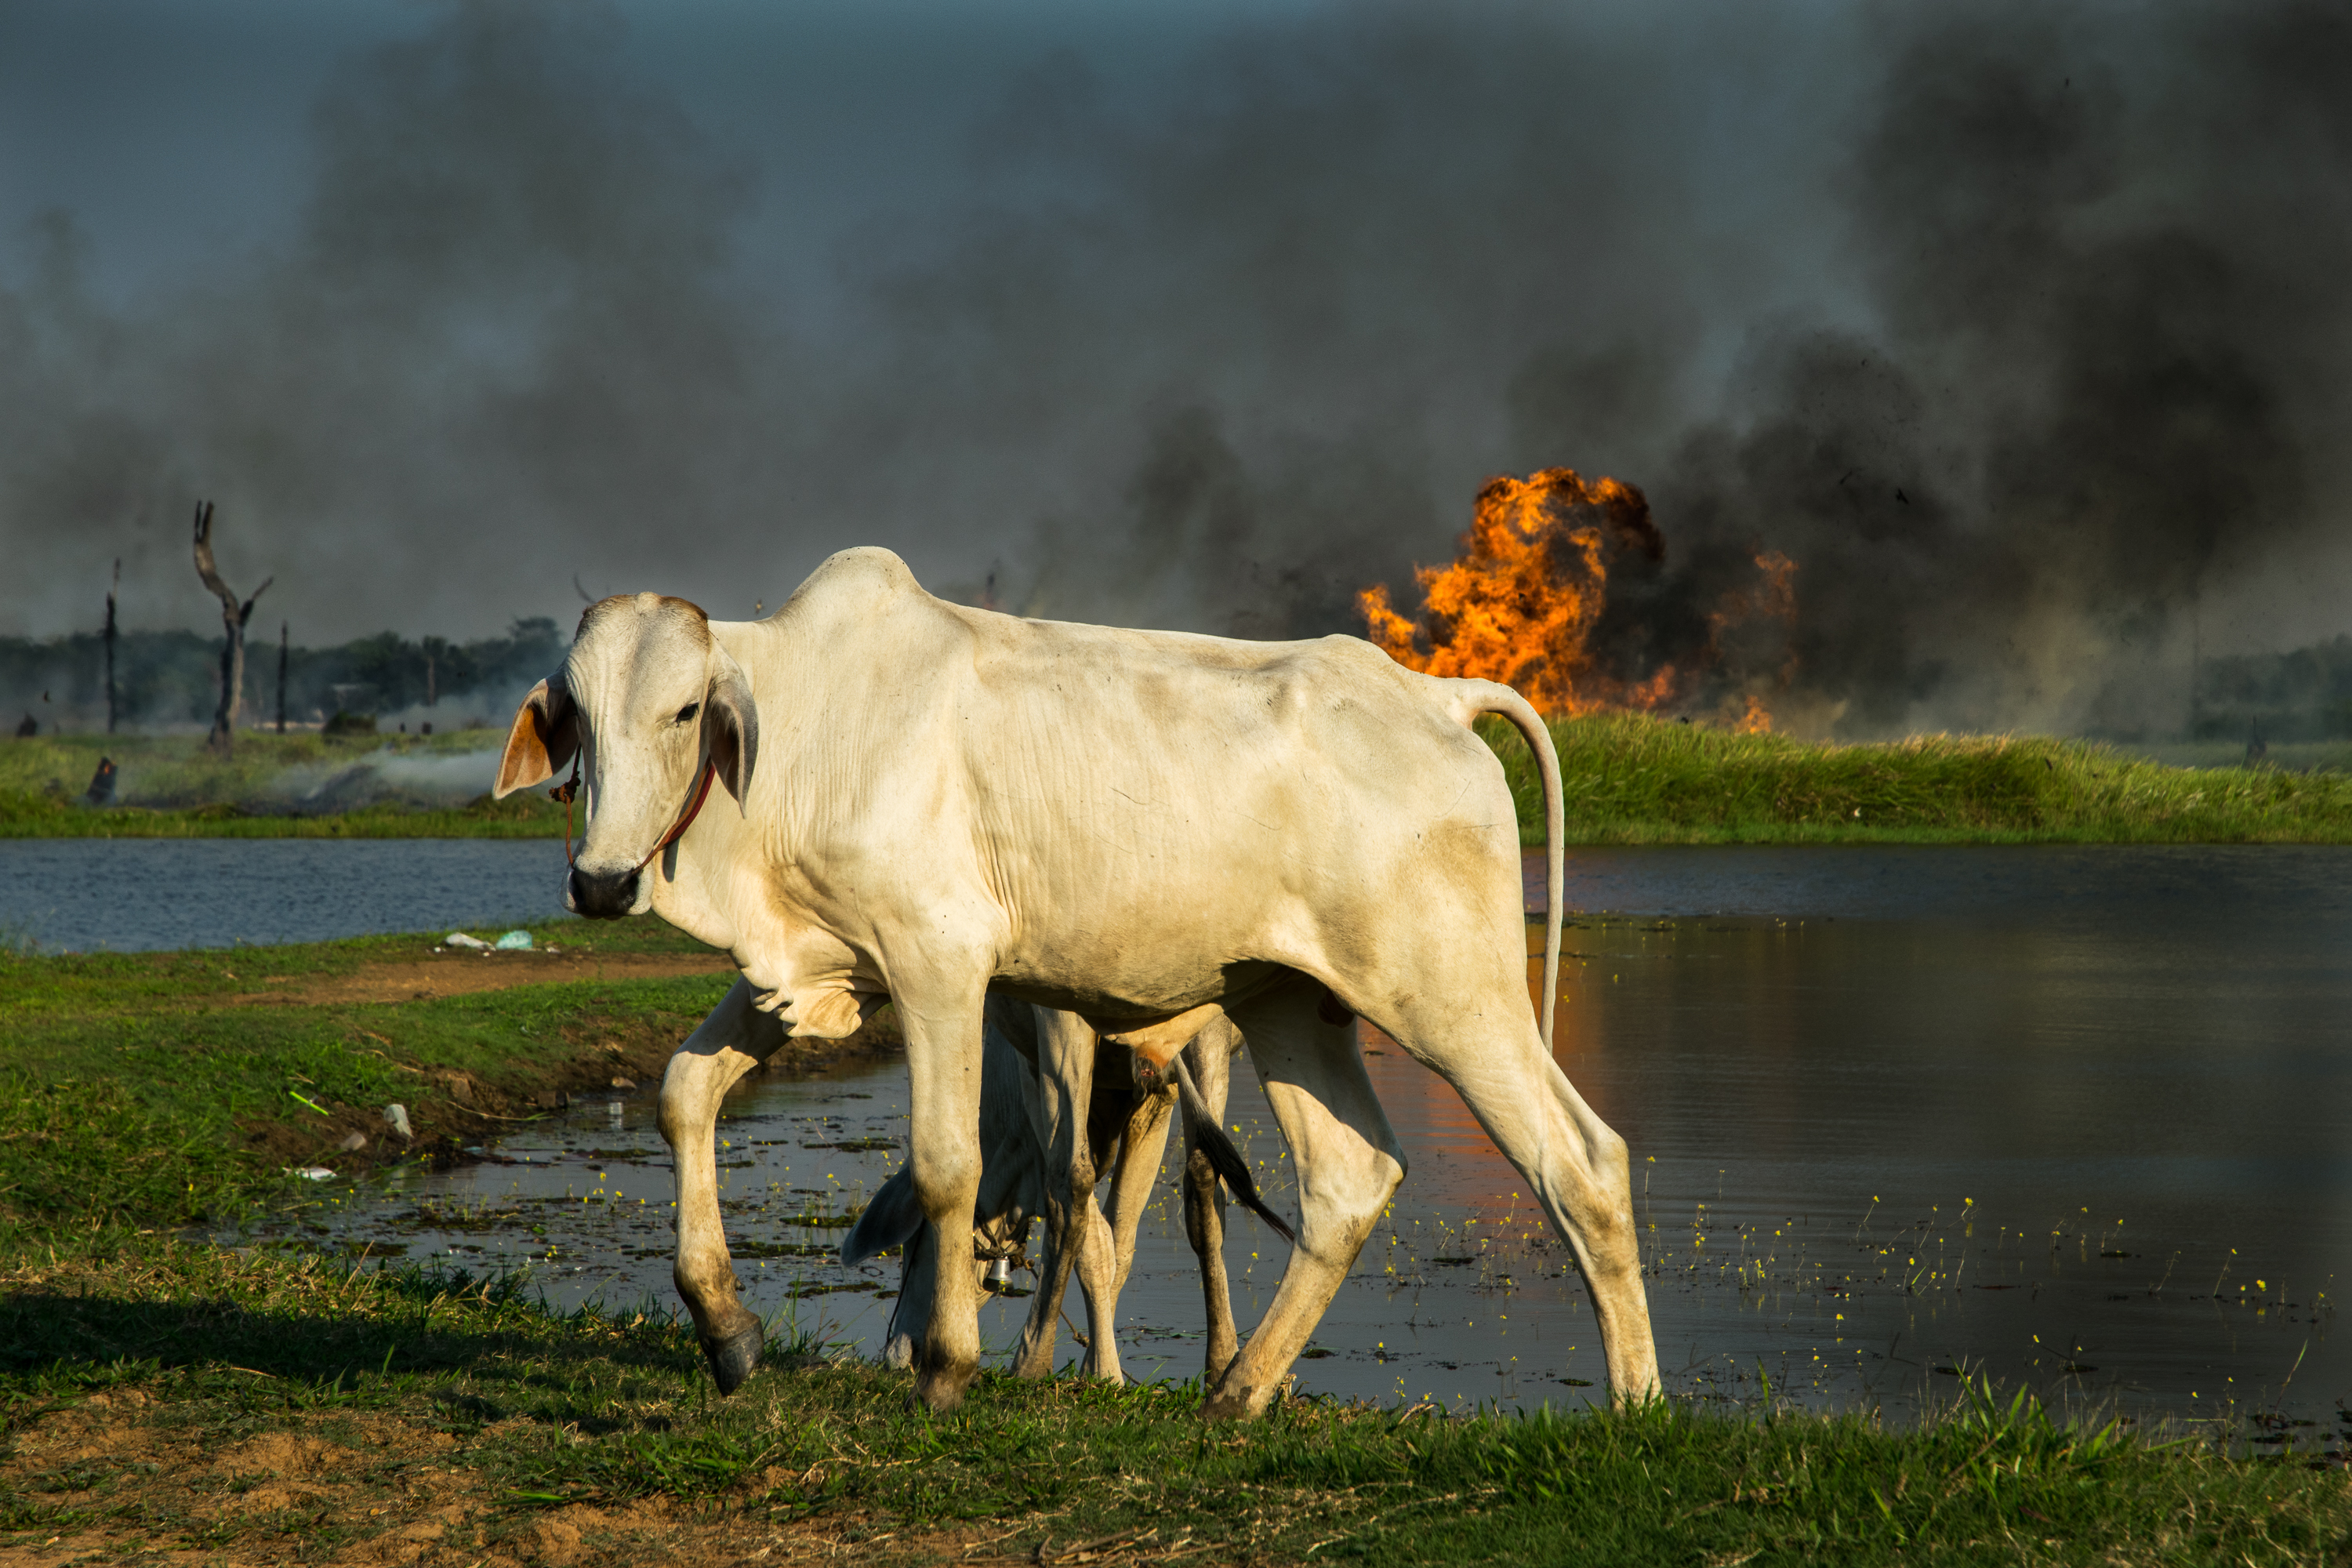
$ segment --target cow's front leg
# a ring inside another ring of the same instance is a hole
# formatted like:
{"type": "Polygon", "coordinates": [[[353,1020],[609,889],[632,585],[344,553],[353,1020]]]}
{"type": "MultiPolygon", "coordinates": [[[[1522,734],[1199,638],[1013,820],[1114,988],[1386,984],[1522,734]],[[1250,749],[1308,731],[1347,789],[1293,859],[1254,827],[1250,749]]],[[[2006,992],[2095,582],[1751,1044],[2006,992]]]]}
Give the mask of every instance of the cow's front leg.
{"type": "Polygon", "coordinates": [[[916,1360],[916,1394],[932,1410],[955,1408],[979,1371],[979,1290],[974,1268],[973,1218],[982,1172],[979,1120],[982,1100],[984,969],[975,966],[972,980],[961,990],[910,984],[892,991],[906,1030],[910,1094],[910,1149],[908,1167],[918,1202],[933,1228],[931,1313],[916,1360]]]}
{"type": "Polygon", "coordinates": [[[746,1380],[758,1363],[763,1340],[759,1318],[740,1304],[717,1196],[715,1120],[726,1090],[782,1046],[782,1025],[752,1005],[753,987],[740,979],[673,1056],[665,1075],[660,1101],[659,1129],[672,1149],[677,1200],[677,1249],[673,1278],[688,1308],[720,1393],[730,1394],[746,1380]]]}

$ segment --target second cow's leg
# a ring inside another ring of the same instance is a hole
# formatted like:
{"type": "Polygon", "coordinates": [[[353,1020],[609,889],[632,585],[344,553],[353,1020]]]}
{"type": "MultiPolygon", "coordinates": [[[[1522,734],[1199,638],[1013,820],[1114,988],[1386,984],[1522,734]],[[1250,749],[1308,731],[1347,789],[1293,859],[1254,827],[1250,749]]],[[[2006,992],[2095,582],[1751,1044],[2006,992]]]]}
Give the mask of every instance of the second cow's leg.
{"type": "MultiPolygon", "coordinates": [[[[1080,1284],[1086,1298],[1088,1321],[1088,1351],[1084,1368],[1091,1375],[1113,1382],[1124,1381],[1116,1340],[1117,1306],[1131,1268],[1137,1233],[1143,1210],[1149,1203],[1166,1143],[1171,1098],[1165,1094],[1151,1094],[1133,1103],[1117,1133],[1102,1140],[1117,1146],[1109,1174],[1109,1210],[1108,1217],[1087,1194],[1088,1244],[1079,1259],[1080,1284]]],[[[1098,1061],[1097,1095],[1108,1095],[1098,1061]]]]}
{"type": "Polygon", "coordinates": [[[1297,1170],[1299,1236],[1273,1301],[1202,1408],[1210,1416],[1242,1417],[1262,1414],[1327,1308],[1404,1173],[1402,1152],[1373,1093],[1349,1023],[1332,1024],[1318,1016],[1326,995],[1320,984],[1298,974],[1233,1008],[1297,1170]]]}
{"type": "Polygon", "coordinates": [[[1118,1296],[1116,1250],[1111,1231],[1091,1192],[1083,1194],[1080,1214],[1084,1228],[1076,1258],[1076,1273],[1087,1314],[1087,1352],[1081,1367],[1086,1375],[1115,1384],[1124,1383],[1124,1373],[1116,1345],[1116,1306],[1118,1296]]]}
{"type": "MultiPolygon", "coordinates": [[[[1186,1235],[1198,1260],[1206,1321],[1203,1386],[1213,1386],[1223,1375],[1239,1350],[1223,1251],[1224,1197],[1222,1184],[1205,1152],[1195,1147],[1188,1128],[1182,1185],[1186,1235]]],[[[1228,1099],[1233,1050],[1239,1041],[1231,1021],[1220,1019],[1188,1045],[1186,1058],[1212,1119],[1222,1122],[1228,1099]]]]}
{"type": "Polygon", "coordinates": [[[1165,1152],[1174,1100],[1172,1093],[1163,1092],[1141,1097],[1129,1112],[1117,1138],[1118,1153],[1109,1173],[1109,1200],[1106,1215],[1117,1265],[1113,1289],[1123,1291],[1131,1271],[1141,1216],[1150,1204],[1165,1152]]]}
{"type": "Polygon", "coordinates": [[[1101,1225],[1092,1193],[1097,1174],[1087,1131],[1098,1040],[1094,1030],[1074,1014],[991,999],[990,1007],[1022,1006],[1034,1017],[1035,1092],[1030,1102],[1037,1148],[1043,1152],[1045,1240],[1037,1287],[1012,1364],[1017,1376],[1050,1376],[1062,1306],[1074,1267],[1081,1267],[1092,1227],[1101,1225]]]}
{"type": "Polygon", "coordinates": [[[673,1278],[688,1308],[720,1393],[730,1394],[750,1375],[760,1357],[763,1336],[759,1318],[740,1304],[718,1202],[714,1144],[716,1116],[727,1089],[782,1046],[782,1025],[752,1005],[753,987],[740,979],[679,1048],[667,1065],[660,1098],[659,1128],[673,1152],[677,1205],[677,1247],[673,1278]]]}

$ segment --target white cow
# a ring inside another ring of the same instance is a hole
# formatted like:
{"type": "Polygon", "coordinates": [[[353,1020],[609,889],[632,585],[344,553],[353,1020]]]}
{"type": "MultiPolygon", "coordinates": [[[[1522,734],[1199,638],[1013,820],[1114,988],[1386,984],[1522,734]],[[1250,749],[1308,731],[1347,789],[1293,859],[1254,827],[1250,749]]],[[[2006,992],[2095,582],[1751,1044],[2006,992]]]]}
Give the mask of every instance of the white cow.
{"type": "MultiPolygon", "coordinates": [[[[722,1392],[740,1384],[760,1353],[760,1321],[740,1303],[716,1198],[712,1128],[723,1092],[791,1031],[838,1038],[888,997],[906,1032],[912,1108],[909,1169],[925,1213],[944,1237],[968,1237],[981,1170],[977,1136],[982,1010],[988,990],[1064,1010],[1160,1064],[1220,1006],[1242,1030],[1297,1170],[1300,1234],[1273,1302],[1206,1401],[1210,1415],[1255,1415],[1275,1394],[1404,1173],[1400,1150],[1357,1054],[1350,1008],[1453,1084],[1571,1247],[1589,1284],[1615,1396],[1641,1399],[1658,1386],[1622,1140],[1583,1102],[1549,1054],[1563,877],[1558,759],[1537,713],[1507,687],[1422,676],[1353,637],[1272,644],[1021,619],[935,599],[890,552],[859,548],[832,556],[766,621],[714,623],[690,603],[643,593],[589,607],[562,668],[529,695],[511,729],[497,793],[537,784],[576,758],[589,811],[566,901],[593,918],[651,911],[734,957],[743,978],[670,1061],[660,1106],[678,1182],[677,1278],[722,1392]],[[1517,815],[1498,762],[1468,726],[1485,712],[1505,716],[1527,737],[1542,771],[1550,851],[1542,1031],[1527,1007],[1517,815]],[[716,777],[739,808],[695,813],[716,777]]],[[[961,1241],[939,1248],[917,1393],[937,1409],[956,1405],[978,1368],[977,1288],[961,1241]]]]}

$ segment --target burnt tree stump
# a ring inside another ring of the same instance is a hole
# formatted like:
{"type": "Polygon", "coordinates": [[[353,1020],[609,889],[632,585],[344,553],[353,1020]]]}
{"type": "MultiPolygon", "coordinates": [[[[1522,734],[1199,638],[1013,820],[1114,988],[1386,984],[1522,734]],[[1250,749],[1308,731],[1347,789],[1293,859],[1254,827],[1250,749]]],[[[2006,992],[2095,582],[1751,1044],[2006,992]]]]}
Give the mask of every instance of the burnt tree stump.
{"type": "Polygon", "coordinates": [[[243,689],[245,630],[259,597],[275,579],[268,577],[241,605],[237,595],[220,576],[215,564],[210,537],[215,507],[207,500],[197,506],[194,533],[194,560],[201,579],[222,603],[226,635],[221,668],[221,699],[207,742],[208,747],[227,755],[232,750],[243,689]]]}

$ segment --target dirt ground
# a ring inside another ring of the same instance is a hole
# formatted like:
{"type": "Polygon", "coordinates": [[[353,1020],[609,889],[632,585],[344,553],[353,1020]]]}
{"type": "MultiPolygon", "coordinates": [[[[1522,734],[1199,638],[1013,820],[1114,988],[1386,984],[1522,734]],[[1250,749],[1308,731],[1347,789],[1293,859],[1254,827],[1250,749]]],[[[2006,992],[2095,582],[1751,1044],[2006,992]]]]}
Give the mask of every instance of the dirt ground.
{"type": "Polygon", "coordinates": [[[281,976],[265,982],[266,989],[222,999],[227,1005],[322,1005],[423,1000],[532,984],[583,981],[625,981],[730,973],[734,965],[725,954],[609,954],[562,950],[464,951],[436,948],[420,952],[415,959],[373,963],[351,973],[329,976],[281,976]]]}
{"type": "MultiPolygon", "coordinates": [[[[467,1464],[467,1447],[499,1435],[496,1426],[471,1439],[435,1428],[429,1416],[332,1415],[300,1426],[236,1437],[192,1433],[172,1424],[168,1409],[137,1390],[116,1390],[43,1415],[22,1430],[0,1473],[7,1488],[111,1517],[84,1530],[0,1548],[0,1565],[47,1568],[101,1560],[247,1565],[301,1560],[363,1568],[435,1564],[574,1568],[653,1560],[699,1565],[832,1562],[856,1555],[893,1562],[991,1561],[990,1538],[1013,1533],[1003,1527],[908,1537],[878,1531],[853,1512],[795,1521],[741,1499],[688,1506],[666,1500],[520,1510],[502,1486],[467,1464]]],[[[775,1474],[760,1479],[772,1487],[800,1479],[775,1474]]]]}

